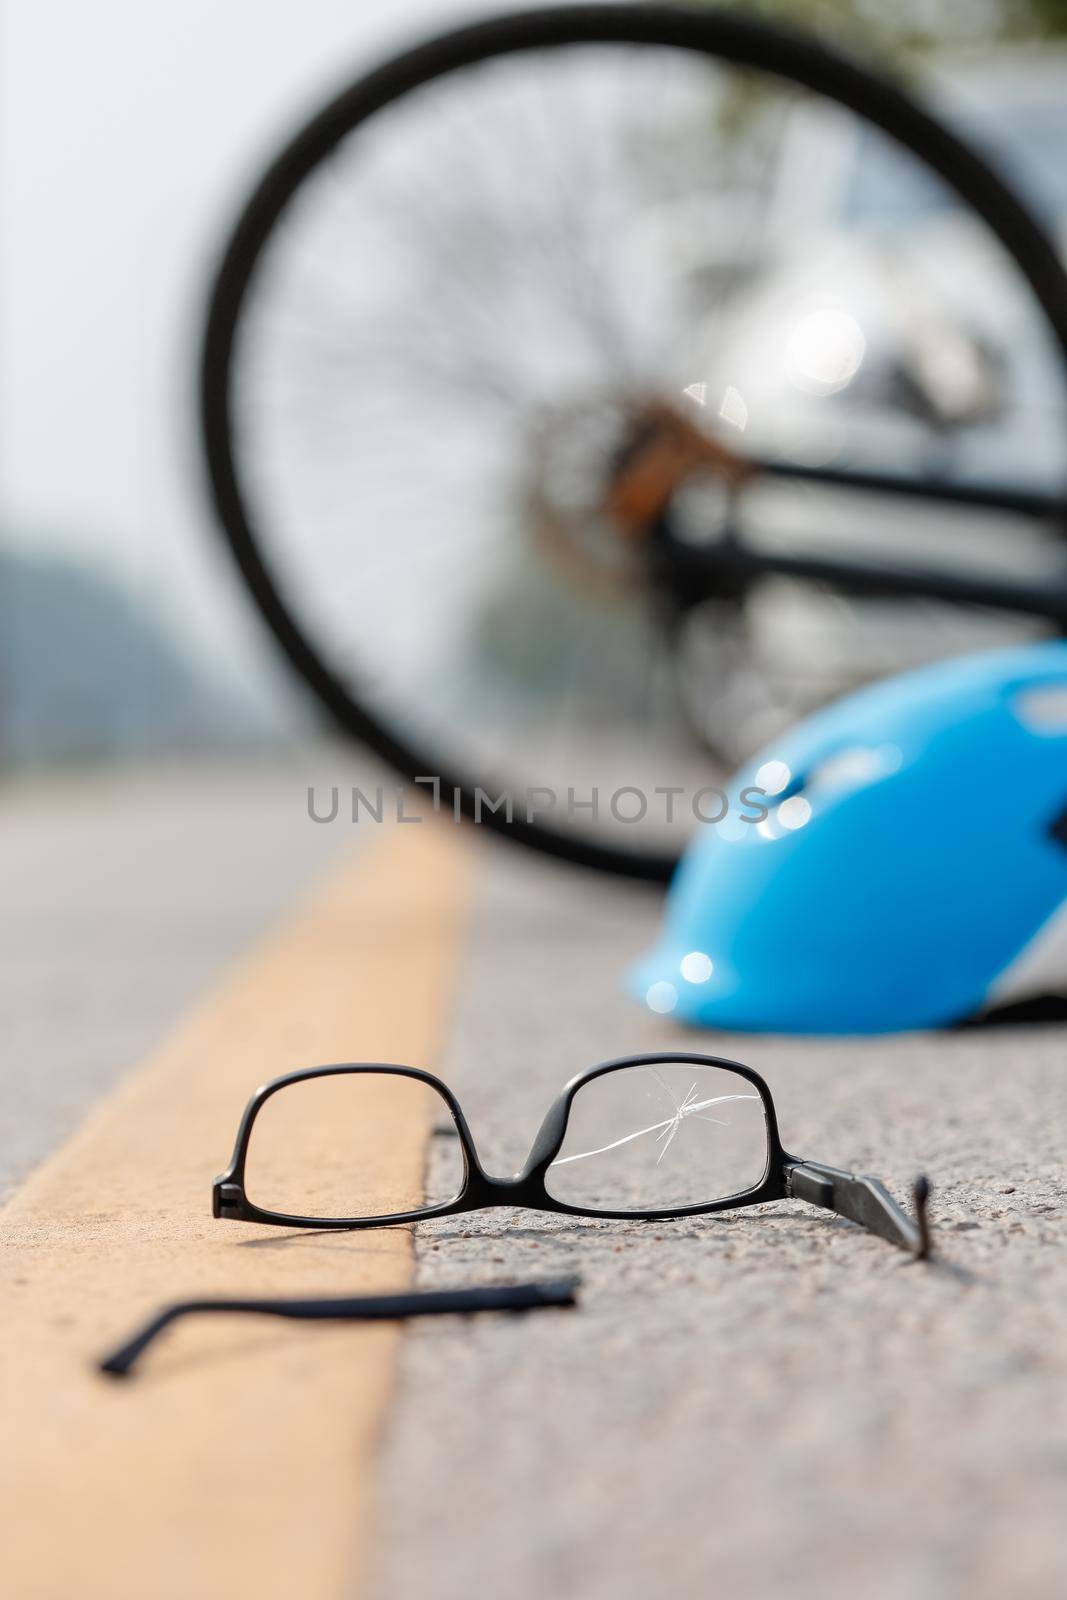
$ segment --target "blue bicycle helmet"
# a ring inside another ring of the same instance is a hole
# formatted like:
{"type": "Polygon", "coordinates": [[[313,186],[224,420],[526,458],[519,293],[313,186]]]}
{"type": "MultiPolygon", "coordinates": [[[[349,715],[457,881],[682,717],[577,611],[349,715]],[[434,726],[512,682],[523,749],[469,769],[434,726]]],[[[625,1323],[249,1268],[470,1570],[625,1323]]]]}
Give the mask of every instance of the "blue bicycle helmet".
{"type": "Polygon", "coordinates": [[[633,973],[633,987],[649,1008],[697,1025],[748,1031],[874,1033],[949,1025],[1025,997],[1067,992],[1067,919],[1059,915],[1067,899],[1067,642],[1055,642],[950,660],[862,690],[806,719],[742,770],[728,788],[735,807],[747,789],[763,789],[719,823],[702,826],[670,885],[663,938],[633,973]]]}

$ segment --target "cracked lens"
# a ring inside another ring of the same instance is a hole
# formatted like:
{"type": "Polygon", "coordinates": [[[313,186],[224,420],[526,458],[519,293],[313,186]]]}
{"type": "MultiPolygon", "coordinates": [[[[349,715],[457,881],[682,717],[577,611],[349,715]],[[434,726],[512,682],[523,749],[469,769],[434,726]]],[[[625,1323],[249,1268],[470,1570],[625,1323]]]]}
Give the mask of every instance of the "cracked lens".
{"type": "Polygon", "coordinates": [[[545,1179],[550,1194],[563,1202],[604,1210],[638,1212],[698,1205],[744,1192],[761,1181],[767,1161],[767,1133],[762,1100],[748,1081],[724,1068],[665,1062],[606,1073],[577,1091],[563,1146],[545,1179]]]}

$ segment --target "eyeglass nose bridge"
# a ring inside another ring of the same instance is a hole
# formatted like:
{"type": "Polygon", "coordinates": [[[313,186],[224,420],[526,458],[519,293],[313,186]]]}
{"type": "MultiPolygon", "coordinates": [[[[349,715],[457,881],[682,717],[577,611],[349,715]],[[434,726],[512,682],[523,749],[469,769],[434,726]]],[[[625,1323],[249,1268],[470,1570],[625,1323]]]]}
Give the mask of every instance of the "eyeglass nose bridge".
{"type": "Polygon", "coordinates": [[[463,1148],[466,1164],[466,1178],[461,1198],[464,1209],[474,1209],[485,1205],[542,1206],[546,1198],[545,1173],[558,1151],[563,1131],[551,1131],[549,1139],[542,1138],[545,1128],[544,1123],[525,1162],[517,1172],[506,1174],[491,1173],[483,1164],[465,1121],[461,1125],[439,1125],[433,1132],[440,1137],[458,1138],[463,1148]]]}
{"type": "Polygon", "coordinates": [[[565,1090],[551,1105],[539,1128],[525,1162],[518,1172],[508,1175],[493,1174],[484,1167],[462,1110],[454,1100],[449,1106],[451,1117],[438,1123],[433,1130],[434,1137],[459,1139],[466,1162],[466,1180],[461,1200],[464,1209],[474,1209],[485,1204],[529,1205],[541,1208],[546,1200],[545,1174],[561,1148],[568,1118],[570,1094],[565,1090]]]}
{"type": "Polygon", "coordinates": [[[499,1176],[487,1173],[479,1166],[470,1170],[463,1196],[463,1209],[477,1209],[487,1205],[542,1208],[545,1200],[544,1179],[539,1173],[530,1173],[525,1170],[512,1176],[499,1176]]]}

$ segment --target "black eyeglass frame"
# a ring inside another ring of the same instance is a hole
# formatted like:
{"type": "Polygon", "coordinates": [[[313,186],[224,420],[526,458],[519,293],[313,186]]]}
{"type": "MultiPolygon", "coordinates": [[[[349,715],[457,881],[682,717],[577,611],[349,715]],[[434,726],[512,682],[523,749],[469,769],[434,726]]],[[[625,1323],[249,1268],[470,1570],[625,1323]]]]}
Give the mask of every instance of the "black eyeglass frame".
{"type": "Polygon", "coordinates": [[[917,1219],[910,1219],[879,1181],[789,1154],[782,1145],[773,1098],[766,1082],[755,1070],[734,1060],[685,1052],[657,1052],[617,1058],[594,1066],[572,1077],[548,1109],[522,1169],[514,1177],[495,1177],[484,1169],[459,1102],[445,1083],[422,1069],[390,1063],[342,1063],[297,1070],[274,1079],[258,1088],[243,1111],[229,1167],[213,1181],[213,1214],[216,1218],[295,1228],[351,1230],[409,1224],[488,1208],[507,1207],[610,1220],[661,1221],[797,1198],[837,1213],[920,1258],[931,1253],[926,1217],[927,1181],[919,1177],[913,1188],[917,1219]],[[365,1074],[402,1076],[426,1084],[440,1096],[450,1115],[464,1155],[464,1179],[458,1194],[450,1202],[374,1217],[309,1217],[266,1210],[247,1198],[244,1174],[252,1132],[261,1108],[276,1092],[319,1077],[365,1074]],[[711,1067],[737,1074],[756,1088],[764,1107],[769,1158],[759,1183],[737,1194],[683,1207],[641,1210],[608,1210],[568,1204],[549,1193],[545,1176],[563,1146],[573,1100],[580,1089],[603,1075],[632,1068],[673,1065],[711,1067]]]}

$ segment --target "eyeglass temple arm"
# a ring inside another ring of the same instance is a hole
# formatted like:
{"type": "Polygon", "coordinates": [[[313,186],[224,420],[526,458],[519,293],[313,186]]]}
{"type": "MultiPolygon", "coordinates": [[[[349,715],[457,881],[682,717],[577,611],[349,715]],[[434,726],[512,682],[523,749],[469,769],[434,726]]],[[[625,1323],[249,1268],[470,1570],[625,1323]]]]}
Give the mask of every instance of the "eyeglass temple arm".
{"type": "Polygon", "coordinates": [[[419,1316],[497,1311],[521,1312],[540,1308],[574,1306],[581,1279],[575,1276],[563,1280],[373,1296],[315,1299],[208,1299],[181,1301],[160,1309],[129,1340],[98,1362],[100,1371],[114,1377],[126,1376],[140,1356],[156,1337],[180,1317],[196,1313],[251,1313],[298,1320],[396,1320],[419,1316]]]}
{"type": "Polygon", "coordinates": [[[849,1173],[811,1161],[800,1161],[786,1168],[786,1187],[790,1195],[841,1215],[921,1259],[929,1257],[932,1251],[927,1214],[929,1185],[926,1176],[919,1176],[912,1187],[916,1214],[914,1220],[905,1213],[881,1183],[870,1177],[849,1173]]]}

